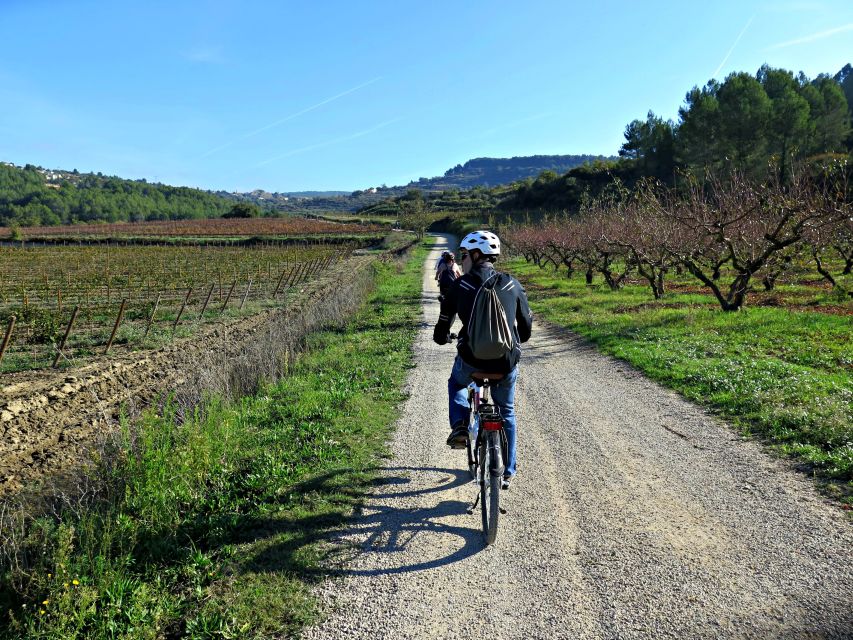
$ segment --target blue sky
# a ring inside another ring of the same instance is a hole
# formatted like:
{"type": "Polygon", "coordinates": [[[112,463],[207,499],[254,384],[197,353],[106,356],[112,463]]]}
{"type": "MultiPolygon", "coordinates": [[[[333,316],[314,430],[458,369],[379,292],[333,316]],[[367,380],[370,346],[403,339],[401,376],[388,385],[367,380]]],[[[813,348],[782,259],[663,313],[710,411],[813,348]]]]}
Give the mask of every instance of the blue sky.
{"type": "Polygon", "coordinates": [[[602,0],[598,1],[346,2],[170,1],[0,0],[0,160],[137,178],[210,189],[290,191],[313,189],[349,190],[434,176],[473,157],[579,153],[616,154],[626,123],[650,110],[674,119],[687,90],[734,71],[754,72],[764,63],[808,74],[834,73],[853,58],[853,0],[784,1],[718,0],[707,2],[602,0]]]}

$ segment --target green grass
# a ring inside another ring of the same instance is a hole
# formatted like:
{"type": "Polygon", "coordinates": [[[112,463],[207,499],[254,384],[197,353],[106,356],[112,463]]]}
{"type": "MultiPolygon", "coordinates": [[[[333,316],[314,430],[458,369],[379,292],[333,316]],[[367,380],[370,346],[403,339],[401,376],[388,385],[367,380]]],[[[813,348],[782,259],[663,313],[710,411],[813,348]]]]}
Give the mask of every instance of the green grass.
{"type": "Polygon", "coordinates": [[[593,342],[604,352],[626,360],[656,380],[715,410],[745,433],[759,435],[785,453],[796,455],[807,469],[826,479],[833,479],[831,490],[840,492],[849,503],[853,487],[853,316],[839,313],[837,297],[830,291],[798,284],[779,286],[775,292],[757,294],[747,301],[766,306],[749,306],[738,312],[722,313],[712,296],[698,290],[688,276],[673,279],[673,291],[655,302],[648,287],[638,282],[612,292],[597,279],[592,286],[586,286],[581,273],[569,280],[563,270],[557,274],[550,268],[541,269],[518,259],[507,262],[507,268],[523,280],[536,314],[560,326],[568,327],[593,342]]]}
{"type": "Polygon", "coordinates": [[[125,427],[124,436],[97,471],[103,489],[99,498],[55,516],[31,520],[11,537],[20,560],[17,566],[5,565],[0,586],[0,611],[10,611],[0,622],[0,636],[15,638],[251,638],[289,635],[318,618],[320,611],[309,589],[322,576],[323,534],[348,519],[370,484],[403,397],[402,384],[413,360],[412,345],[420,312],[421,271],[426,245],[417,248],[404,267],[397,263],[376,264],[376,290],[349,326],[313,334],[310,349],[284,379],[231,407],[214,401],[180,425],[174,413],[149,414],[141,424],[125,427]]]}

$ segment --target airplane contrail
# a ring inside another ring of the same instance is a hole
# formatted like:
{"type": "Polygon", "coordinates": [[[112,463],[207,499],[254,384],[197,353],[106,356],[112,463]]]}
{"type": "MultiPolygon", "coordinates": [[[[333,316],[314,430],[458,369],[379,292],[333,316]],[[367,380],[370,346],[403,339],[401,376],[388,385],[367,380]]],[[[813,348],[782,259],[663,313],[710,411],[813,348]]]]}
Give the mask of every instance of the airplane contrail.
{"type": "Polygon", "coordinates": [[[315,104],[243,135],[210,150],[198,158],[200,159],[205,158],[232,145],[280,125],[354,92],[378,81],[382,78],[377,77],[360,84],[345,91],[323,100],[315,104]]]}
{"type": "Polygon", "coordinates": [[[711,77],[716,79],[716,77],[729,58],[735,48],[749,27],[756,16],[755,13],[747,22],[739,34],[726,55],[722,61],[714,72],[711,77]]]}
{"type": "Polygon", "coordinates": [[[796,39],[776,44],[769,47],[765,50],[773,50],[790,46],[811,42],[831,36],[840,33],[853,30],[853,23],[845,25],[796,39]]]}
{"type": "Polygon", "coordinates": [[[255,165],[255,168],[261,167],[276,161],[282,159],[308,151],[329,146],[361,137],[397,122],[404,118],[398,117],[391,120],[386,121],[369,128],[365,130],[330,140],[292,150],[283,154],[265,160],[255,165]]]}

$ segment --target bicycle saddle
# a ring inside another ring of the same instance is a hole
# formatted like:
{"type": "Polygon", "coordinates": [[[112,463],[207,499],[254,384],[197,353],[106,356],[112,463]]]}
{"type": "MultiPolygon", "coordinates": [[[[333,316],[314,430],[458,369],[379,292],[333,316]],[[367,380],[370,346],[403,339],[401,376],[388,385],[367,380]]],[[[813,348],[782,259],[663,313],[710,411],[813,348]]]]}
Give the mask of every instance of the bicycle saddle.
{"type": "Polygon", "coordinates": [[[473,372],[470,377],[478,382],[482,382],[484,379],[488,379],[490,381],[498,381],[504,378],[508,374],[502,373],[473,372]]]}

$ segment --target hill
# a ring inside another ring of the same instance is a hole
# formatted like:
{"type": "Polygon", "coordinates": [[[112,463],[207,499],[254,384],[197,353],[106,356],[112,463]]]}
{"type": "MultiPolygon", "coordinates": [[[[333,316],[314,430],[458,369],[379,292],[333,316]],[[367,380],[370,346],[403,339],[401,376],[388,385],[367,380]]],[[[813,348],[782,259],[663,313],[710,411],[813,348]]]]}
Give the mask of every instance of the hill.
{"type": "Polygon", "coordinates": [[[432,205],[451,210],[482,210],[498,203],[492,190],[516,182],[531,181],[543,175],[561,175],[575,168],[602,160],[600,156],[584,155],[539,155],[526,157],[473,159],[449,169],[443,176],[419,179],[404,186],[378,186],[350,193],[337,191],[270,192],[262,189],[241,193],[221,191],[213,192],[90,173],[44,168],[27,165],[22,168],[10,163],[0,163],[0,225],[36,226],[88,222],[128,222],[222,217],[237,200],[255,203],[268,212],[297,213],[352,212],[377,207],[377,215],[396,209],[396,205],[383,205],[417,191],[431,197],[432,205]]]}
{"type": "Polygon", "coordinates": [[[166,220],[220,217],[233,206],[234,200],[197,189],[171,186],[139,180],[128,180],[112,176],[61,170],[54,170],[28,165],[22,168],[5,162],[0,164],[0,226],[15,224],[27,226],[66,224],[81,222],[132,222],[148,220],[166,220]]]}
{"type": "Polygon", "coordinates": [[[403,186],[381,186],[355,191],[347,195],[342,195],[338,192],[305,192],[271,193],[260,191],[236,194],[220,194],[230,197],[236,196],[259,204],[272,206],[279,211],[298,212],[312,212],[333,211],[350,212],[370,210],[375,205],[379,205],[375,213],[380,214],[388,208],[380,205],[388,199],[400,198],[414,189],[429,194],[469,190],[481,187],[486,189],[535,178],[546,171],[563,174],[574,168],[593,162],[608,159],[602,156],[585,155],[541,155],[506,158],[476,158],[447,170],[443,176],[419,179],[403,186]]]}
{"type": "Polygon", "coordinates": [[[559,174],[563,174],[574,168],[590,162],[608,159],[604,156],[584,155],[540,155],[506,158],[476,158],[449,169],[442,177],[422,178],[407,185],[407,189],[419,189],[423,191],[442,191],[471,189],[478,186],[491,187],[503,185],[539,176],[544,171],[552,171],[559,174]]]}

